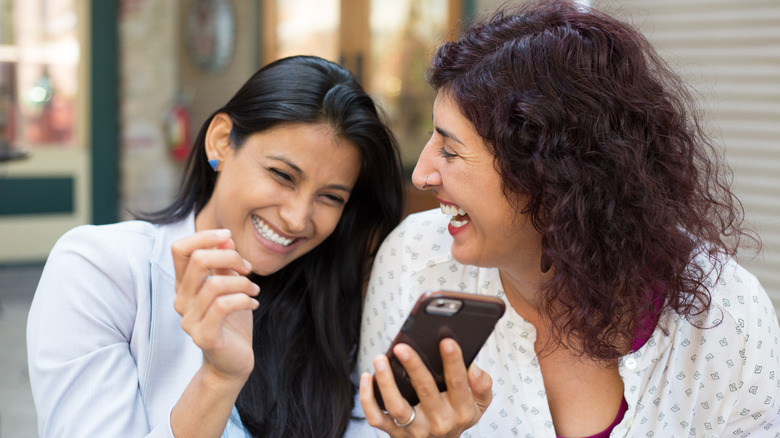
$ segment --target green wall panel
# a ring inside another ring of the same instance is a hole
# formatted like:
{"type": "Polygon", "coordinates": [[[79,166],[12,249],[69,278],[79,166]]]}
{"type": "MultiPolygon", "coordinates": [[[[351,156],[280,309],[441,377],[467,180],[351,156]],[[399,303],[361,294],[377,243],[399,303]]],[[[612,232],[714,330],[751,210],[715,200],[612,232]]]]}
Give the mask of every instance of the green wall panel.
{"type": "Polygon", "coordinates": [[[54,177],[26,178],[0,178],[0,216],[19,215],[52,214],[68,214],[74,212],[74,183],[73,178],[67,177],[58,178],[54,177]]]}

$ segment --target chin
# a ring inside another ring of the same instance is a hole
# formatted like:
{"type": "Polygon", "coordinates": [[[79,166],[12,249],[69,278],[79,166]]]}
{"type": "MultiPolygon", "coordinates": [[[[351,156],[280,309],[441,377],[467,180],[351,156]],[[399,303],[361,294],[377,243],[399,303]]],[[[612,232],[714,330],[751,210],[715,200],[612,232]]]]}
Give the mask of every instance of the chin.
{"type": "Polygon", "coordinates": [[[292,260],[270,260],[266,257],[258,259],[257,261],[250,261],[253,267],[252,272],[255,274],[262,276],[267,276],[273,274],[277,272],[289,264],[292,260]]]}
{"type": "Polygon", "coordinates": [[[489,263],[489,261],[472,252],[461,250],[456,249],[458,248],[451,248],[451,253],[454,259],[461,264],[485,268],[490,268],[497,267],[497,265],[489,263]]]}
{"type": "Polygon", "coordinates": [[[459,250],[455,247],[451,248],[451,253],[454,259],[458,262],[465,265],[476,265],[473,255],[472,257],[467,251],[459,250]]]}

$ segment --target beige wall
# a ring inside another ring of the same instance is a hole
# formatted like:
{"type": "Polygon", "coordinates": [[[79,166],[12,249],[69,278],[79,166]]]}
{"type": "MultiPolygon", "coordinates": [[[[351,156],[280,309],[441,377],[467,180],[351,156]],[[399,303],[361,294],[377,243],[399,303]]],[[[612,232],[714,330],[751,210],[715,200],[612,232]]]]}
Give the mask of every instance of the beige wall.
{"type": "Polygon", "coordinates": [[[165,116],[175,101],[178,90],[178,64],[174,61],[178,55],[178,42],[179,0],[147,0],[123,8],[120,17],[119,40],[120,48],[119,64],[120,139],[119,162],[120,219],[131,218],[129,211],[148,211],[160,208],[169,202],[177,184],[180,165],[171,159],[166,141],[165,116]]]}
{"type": "MultiPolygon", "coordinates": [[[[228,2],[233,8],[235,19],[235,44],[234,51],[229,64],[224,70],[217,72],[209,72],[199,69],[187,52],[184,37],[186,23],[182,22],[179,27],[178,62],[180,69],[178,78],[181,90],[189,103],[192,116],[192,135],[193,139],[204,120],[213,112],[225,104],[239,88],[256,71],[259,52],[259,42],[254,40],[258,17],[255,10],[254,1],[244,0],[234,0],[228,2]]],[[[180,0],[182,18],[186,15],[194,0],[180,0]]]]}
{"type": "Polygon", "coordinates": [[[254,42],[256,13],[253,1],[227,1],[232,6],[235,19],[235,46],[229,65],[217,72],[204,71],[197,66],[186,49],[186,19],[194,0],[147,0],[124,9],[120,21],[120,108],[120,205],[122,219],[129,219],[132,211],[151,211],[168,205],[178,189],[183,162],[173,159],[168,141],[167,116],[175,104],[182,103],[187,107],[191,118],[190,137],[192,141],[205,118],[225,103],[255,70],[258,43],[254,42]]]}

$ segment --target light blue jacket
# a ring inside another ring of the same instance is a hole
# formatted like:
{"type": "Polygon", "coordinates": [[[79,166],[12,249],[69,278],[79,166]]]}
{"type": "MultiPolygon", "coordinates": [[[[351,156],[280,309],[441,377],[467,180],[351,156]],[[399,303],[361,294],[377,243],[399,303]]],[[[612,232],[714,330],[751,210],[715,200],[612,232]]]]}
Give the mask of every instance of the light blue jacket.
{"type": "Polygon", "coordinates": [[[38,429],[41,437],[86,437],[90,436],[155,437],[171,437],[170,412],[202,362],[202,353],[180,326],[181,318],[173,308],[175,276],[171,252],[171,243],[195,232],[194,215],[181,222],[160,227],[140,220],[102,226],[80,226],[66,233],[51,251],[34,297],[28,320],[27,339],[30,380],[38,417],[38,429]]]}
{"type": "MultiPolygon", "coordinates": [[[[202,363],[202,352],[180,326],[181,317],[173,308],[175,274],[171,252],[172,243],[195,232],[193,215],[183,221],[168,225],[156,225],[141,221],[129,221],[105,226],[80,226],[66,233],[51,251],[34,297],[28,320],[27,335],[29,374],[38,417],[38,430],[41,437],[173,437],[169,421],[171,410],[202,363]]],[[[235,411],[227,430],[243,436],[235,411]]],[[[354,422],[346,436],[361,436],[364,423],[354,422]]]]}

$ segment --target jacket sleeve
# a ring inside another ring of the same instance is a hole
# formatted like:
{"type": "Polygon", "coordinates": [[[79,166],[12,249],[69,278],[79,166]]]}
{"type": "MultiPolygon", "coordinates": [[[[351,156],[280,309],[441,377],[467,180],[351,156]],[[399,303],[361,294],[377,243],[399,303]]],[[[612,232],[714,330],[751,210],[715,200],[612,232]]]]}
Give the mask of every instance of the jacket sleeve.
{"type": "Polygon", "coordinates": [[[133,267],[148,264],[148,260],[135,261],[132,257],[133,247],[131,243],[119,244],[114,232],[105,227],[83,226],[66,233],[56,244],[49,256],[34,297],[28,319],[27,330],[28,363],[32,392],[38,416],[38,430],[41,437],[76,437],[109,436],[137,437],[148,436],[172,436],[169,422],[162,424],[151,434],[139,387],[138,371],[130,347],[136,316],[136,288],[149,288],[133,267]]]}

